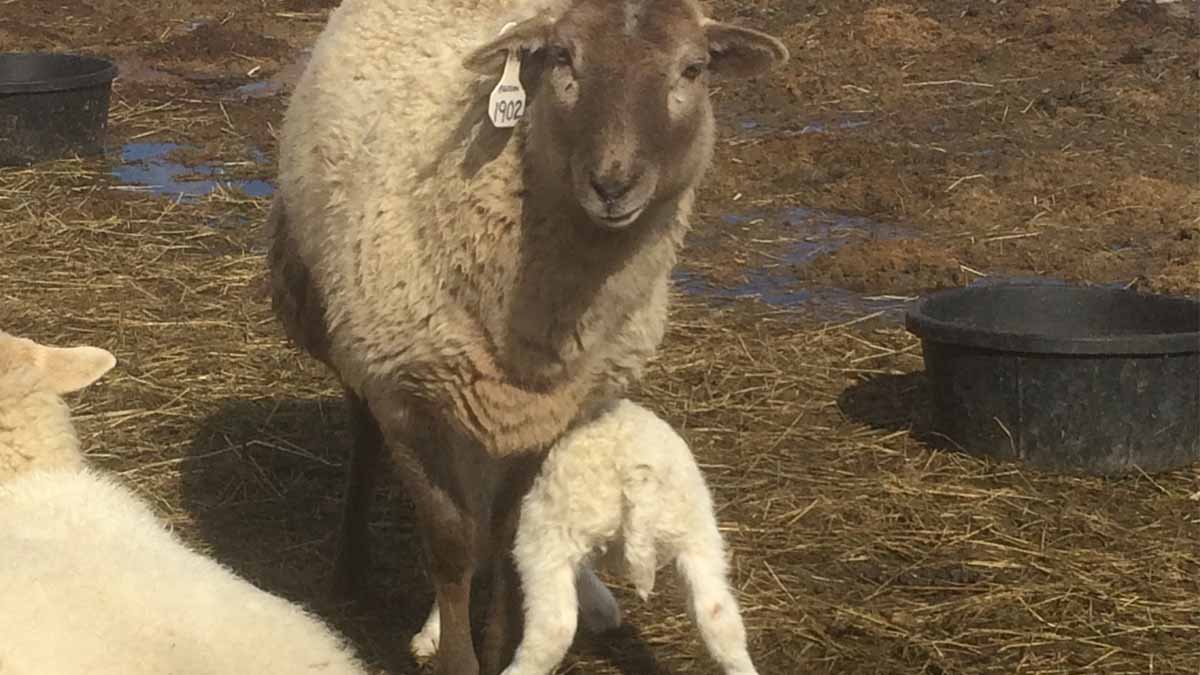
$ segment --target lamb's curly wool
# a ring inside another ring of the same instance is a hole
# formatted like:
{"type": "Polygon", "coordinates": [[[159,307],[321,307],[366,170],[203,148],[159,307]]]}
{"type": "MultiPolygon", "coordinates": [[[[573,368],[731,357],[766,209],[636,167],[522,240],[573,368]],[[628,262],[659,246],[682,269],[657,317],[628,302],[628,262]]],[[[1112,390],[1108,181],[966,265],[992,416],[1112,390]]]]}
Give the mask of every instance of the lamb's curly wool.
{"type": "Polygon", "coordinates": [[[68,408],[59,395],[88,386],[116,364],[112,354],[92,347],[52,348],[0,332],[0,672],[4,675],[225,675],[279,673],[365,674],[341,639],[300,607],[261,590],[188,547],[165,528],[131,491],[85,466],[68,408]]]}
{"type": "MultiPolygon", "coordinates": [[[[604,586],[582,585],[595,579],[585,572],[594,552],[611,547],[609,555],[623,553],[626,570],[644,600],[653,590],[659,554],[675,561],[689,591],[689,609],[711,654],[729,675],[753,675],[756,671],[747,652],[745,630],[736,601],[728,586],[724,543],[717,526],[709,491],[686,441],[663,420],[640,405],[624,399],[592,421],[570,431],[553,446],[539,476],[523,502],[514,551],[526,597],[526,634],[506,675],[548,675],[563,658],[576,631],[577,593],[582,603],[611,608],[610,618],[616,619],[616,607],[604,586]]],[[[414,638],[414,647],[437,646],[436,604],[421,633],[414,638]]]]}
{"type": "Polygon", "coordinates": [[[333,14],[294,93],[284,124],[280,154],[280,192],[270,218],[275,305],[291,337],[332,364],[344,384],[357,391],[368,377],[391,379],[418,398],[429,399],[497,456],[532,449],[551,443],[577,416],[587,400],[610,400],[636,378],[664,335],[670,270],[687,228],[692,192],[681,195],[678,207],[624,234],[577,227],[555,215],[530,215],[523,165],[525,125],[511,131],[492,128],[483,114],[495,76],[483,78],[462,67],[463,58],[495,36],[508,20],[556,10],[567,2],[448,0],[346,0],[333,14]],[[313,330],[315,304],[323,326],[313,330]]]}

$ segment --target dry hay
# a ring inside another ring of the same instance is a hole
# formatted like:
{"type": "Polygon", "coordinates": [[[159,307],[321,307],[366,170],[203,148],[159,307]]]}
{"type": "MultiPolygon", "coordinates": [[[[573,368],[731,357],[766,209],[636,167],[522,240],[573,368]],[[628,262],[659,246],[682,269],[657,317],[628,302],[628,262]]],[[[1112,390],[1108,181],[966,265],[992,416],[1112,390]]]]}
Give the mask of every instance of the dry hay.
{"type": "MultiPolygon", "coordinates": [[[[663,351],[638,395],[688,436],[707,472],[733,553],[734,575],[757,659],[763,673],[1196,673],[1200,657],[1200,469],[1115,480],[1043,476],[932,449],[927,444],[927,404],[920,377],[920,344],[902,329],[870,319],[830,327],[737,303],[718,308],[680,297],[663,351]]],[[[408,515],[400,495],[380,494],[373,530],[379,544],[374,604],[363,609],[331,605],[322,600],[340,501],[347,436],[336,385],[320,368],[284,343],[259,290],[263,263],[259,227],[266,203],[226,191],[190,204],[108,189],[109,177],[97,162],[61,162],[26,170],[0,170],[0,304],[5,329],[59,344],[93,343],[115,351],[121,365],[98,386],[72,399],[92,458],[130,482],[182,535],[266,587],[317,607],[349,634],[368,657],[399,672],[411,672],[404,641],[418,626],[431,594],[420,574],[408,515]],[[243,216],[253,225],[239,231],[212,227],[243,216]]],[[[714,673],[678,601],[673,571],[665,570],[657,600],[643,607],[621,586],[629,627],[609,639],[580,638],[566,672],[714,673]]],[[[169,123],[159,116],[117,118],[127,131],[135,118],[153,127],[169,123]]]]}
{"type": "Polygon", "coordinates": [[[909,8],[892,6],[871,8],[863,13],[862,39],[869,47],[876,48],[887,46],[893,46],[914,51],[922,51],[931,49],[941,40],[943,30],[941,25],[934,19],[918,16],[912,13],[909,8]]]}

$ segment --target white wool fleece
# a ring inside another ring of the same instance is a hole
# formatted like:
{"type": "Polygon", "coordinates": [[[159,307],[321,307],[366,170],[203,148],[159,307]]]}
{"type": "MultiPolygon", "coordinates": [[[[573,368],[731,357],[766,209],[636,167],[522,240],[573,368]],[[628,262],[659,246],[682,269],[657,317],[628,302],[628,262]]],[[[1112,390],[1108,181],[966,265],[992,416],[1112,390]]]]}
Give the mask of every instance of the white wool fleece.
{"type": "Polygon", "coordinates": [[[162,526],[151,511],[129,491],[108,478],[86,470],[31,471],[0,486],[0,673],[6,675],[261,675],[277,673],[361,674],[366,673],[340,638],[299,607],[255,587],[212,560],[192,551],[162,526]]]}
{"type": "MultiPolygon", "coordinates": [[[[628,400],[622,400],[595,419],[571,430],[553,446],[538,478],[523,501],[514,552],[526,602],[524,638],[504,675],[548,675],[561,662],[575,635],[578,610],[577,593],[583,603],[603,607],[606,589],[585,586],[592,578],[585,570],[595,553],[611,545],[610,554],[623,553],[626,571],[643,599],[648,598],[654,585],[659,553],[676,564],[689,592],[689,610],[710,653],[729,675],[753,675],[757,672],[746,649],[746,635],[738,605],[728,585],[724,543],[717,526],[710,493],[686,441],[656,414],[628,400]]],[[[432,615],[413,645],[436,645],[438,623],[432,615]]]]}
{"type": "Polygon", "coordinates": [[[0,485],[23,473],[40,469],[76,469],[83,465],[76,432],[70,420],[69,408],[58,395],[45,391],[23,391],[18,394],[4,386],[13,383],[4,381],[0,386],[0,485]]]}
{"type": "Polygon", "coordinates": [[[365,674],[341,639],[299,607],[263,591],[189,548],[167,530],[134,494],[111,479],[86,469],[68,407],[60,395],[87,387],[116,365],[112,354],[96,347],[50,347],[0,331],[0,675],[260,675],[279,673],[365,674]]]}

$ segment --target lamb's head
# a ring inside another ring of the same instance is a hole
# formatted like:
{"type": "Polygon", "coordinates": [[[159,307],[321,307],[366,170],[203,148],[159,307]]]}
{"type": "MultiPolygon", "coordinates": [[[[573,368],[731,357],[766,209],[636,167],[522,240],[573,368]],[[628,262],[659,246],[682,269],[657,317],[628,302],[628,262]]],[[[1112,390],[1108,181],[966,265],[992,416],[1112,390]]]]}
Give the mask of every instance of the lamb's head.
{"type": "Polygon", "coordinates": [[[708,19],[693,0],[569,0],[562,14],[546,14],[525,20],[466,57],[465,67],[483,74],[498,74],[509,49],[523,52],[523,80],[531,87],[526,150],[527,167],[539,185],[567,198],[601,228],[625,228],[661,207],[670,207],[701,179],[709,164],[714,144],[714,120],[707,89],[711,78],[756,76],[789,59],[786,47],[772,36],[708,19]]]}
{"type": "Polygon", "coordinates": [[[85,346],[68,348],[50,347],[0,331],[0,482],[31,468],[45,468],[80,465],[81,460],[69,410],[61,398],[64,394],[79,390],[95,382],[115,365],[115,357],[106,350],[85,346]]]}

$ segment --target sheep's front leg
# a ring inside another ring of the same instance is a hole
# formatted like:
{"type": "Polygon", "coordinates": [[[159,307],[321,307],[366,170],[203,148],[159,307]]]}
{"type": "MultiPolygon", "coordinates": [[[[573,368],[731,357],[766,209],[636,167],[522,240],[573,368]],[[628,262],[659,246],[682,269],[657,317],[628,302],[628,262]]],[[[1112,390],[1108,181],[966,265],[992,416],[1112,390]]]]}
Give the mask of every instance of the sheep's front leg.
{"type": "Polygon", "coordinates": [[[366,399],[381,430],[384,443],[391,449],[398,476],[414,506],[416,525],[428,552],[427,569],[435,590],[438,606],[440,643],[434,671],[437,675],[479,675],[479,664],[474,651],[469,612],[472,579],[478,557],[475,520],[468,504],[457,502],[448,491],[452,489],[462,498],[460,481],[464,476],[457,460],[464,459],[454,453],[461,448],[437,448],[432,444],[441,439],[430,426],[429,418],[416,414],[407,401],[382,386],[375,390],[367,390],[366,399]]]}
{"type": "Polygon", "coordinates": [[[511,664],[502,675],[549,675],[562,660],[570,647],[576,630],[577,614],[574,559],[563,558],[557,561],[542,561],[538,564],[529,564],[523,560],[517,560],[524,588],[525,608],[524,635],[511,664]]]}
{"type": "Polygon", "coordinates": [[[480,656],[481,675],[499,675],[512,661],[520,639],[523,627],[522,590],[511,556],[500,556],[492,561],[493,569],[491,590],[484,629],[482,649],[480,656]]]}
{"type": "Polygon", "coordinates": [[[368,527],[369,510],[374,495],[375,479],[380,470],[383,457],[383,441],[379,427],[364,401],[352,391],[347,388],[345,396],[353,442],[341,527],[333,574],[332,592],[339,598],[364,598],[370,567],[370,543],[368,527]]]}
{"type": "Polygon", "coordinates": [[[489,600],[481,656],[481,672],[485,675],[497,675],[511,663],[520,640],[523,627],[522,586],[514,551],[518,526],[521,521],[522,500],[529,492],[546,456],[544,452],[531,452],[518,456],[498,460],[489,472],[500,478],[495,486],[488,556],[492,566],[492,591],[489,600]]]}
{"type": "Polygon", "coordinates": [[[427,549],[430,576],[435,588],[439,627],[438,656],[434,671],[439,675],[479,675],[479,664],[475,654],[470,621],[471,584],[475,568],[475,533],[472,521],[453,503],[448,494],[425,480],[411,481],[409,472],[402,470],[405,486],[413,497],[420,530],[427,549]]]}

